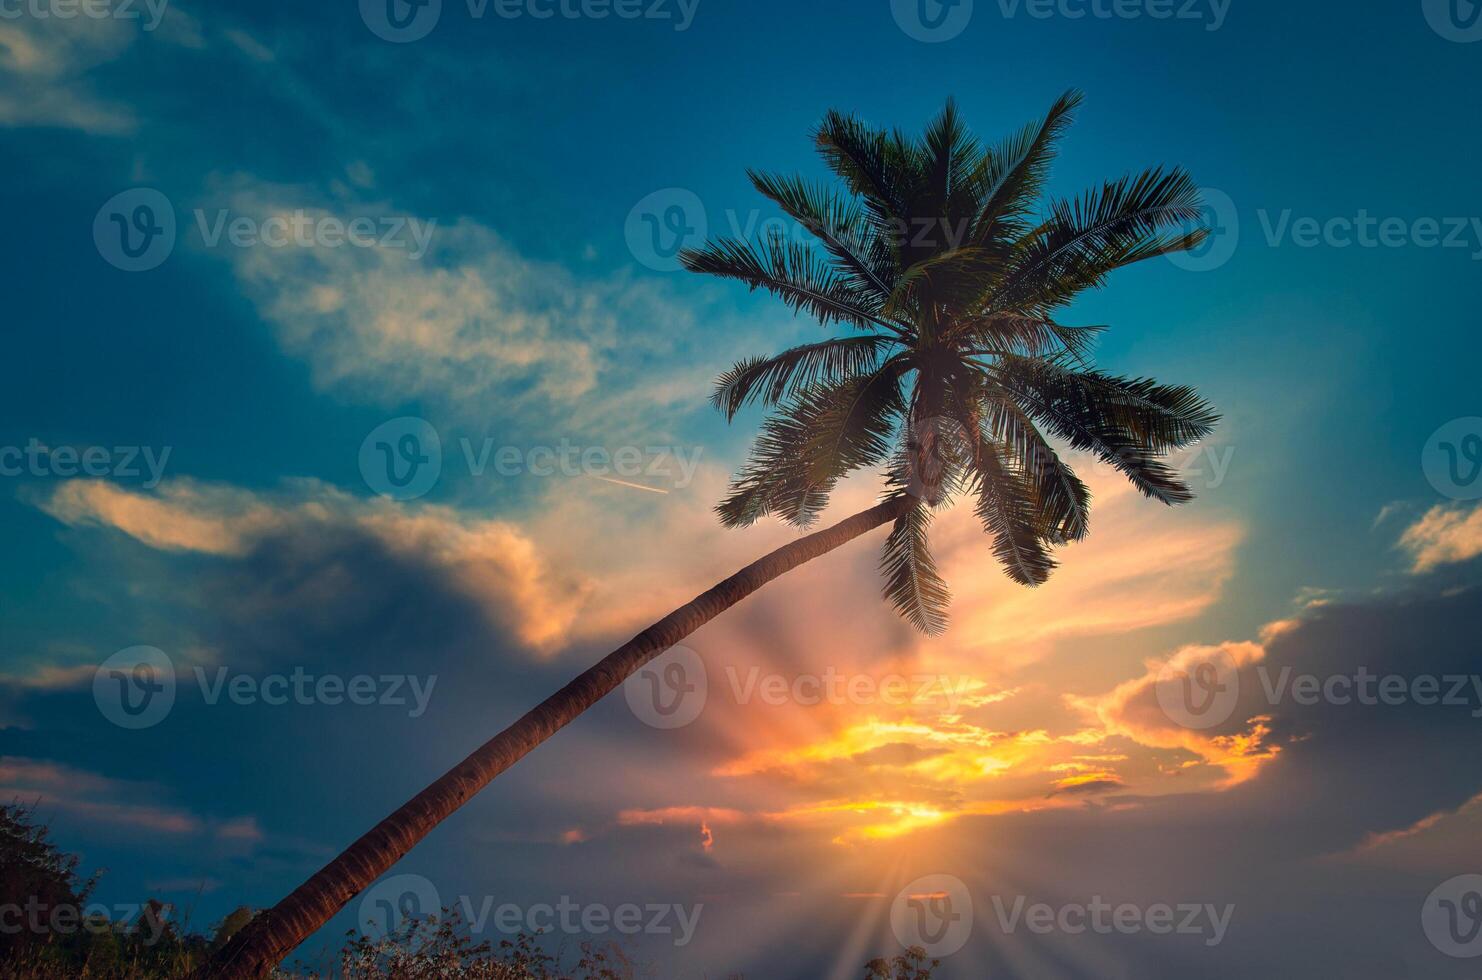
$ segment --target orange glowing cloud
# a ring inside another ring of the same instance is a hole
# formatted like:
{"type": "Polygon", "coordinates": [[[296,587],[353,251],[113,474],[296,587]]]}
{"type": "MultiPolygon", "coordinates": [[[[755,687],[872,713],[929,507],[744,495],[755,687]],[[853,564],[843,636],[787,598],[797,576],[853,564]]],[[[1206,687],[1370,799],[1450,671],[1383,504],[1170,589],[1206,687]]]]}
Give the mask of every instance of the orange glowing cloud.
{"type": "Polygon", "coordinates": [[[167,483],[151,494],[100,481],[76,480],[61,484],[41,505],[48,514],[68,525],[112,528],[156,550],[193,552],[228,557],[244,556],[268,535],[292,529],[336,524],[354,527],[408,560],[430,562],[445,572],[450,582],[502,622],[512,621],[521,640],[531,648],[548,652],[570,636],[588,588],[581,576],[556,574],[527,534],[509,521],[471,519],[450,508],[430,505],[406,507],[383,500],[362,501],[314,481],[297,481],[272,498],[231,487],[181,480],[167,483]]]}
{"type": "MultiPolygon", "coordinates": [[[[1079,699],[1076,704],[1095,715],[1108,733],[1124,736],[1143,747],[1181,750],[1189,754],[1191,762],[1212,767],[1223,775],[1216,781],[1221,787],[1234,785],[1254,777],[1262,766],[1279,755],[1280,747],[1269,744],[1269,718],[1264,716],[1230,719],[1244,729],[1230,735],[1189,726],[1159,703],[1158,685],[1197,671],[1201,665],[1218,662],[1227,666],[1234,673],[1265,659],[1265,646],[1254,642],[1230,642],[1215,646],[1187,645],[1165,659],[1147,662],[1145,675],[1122,683],[1101,698],[1079,699]]],[[[1270,626],[1264,635],[1267,639],[1291,627],[1286,620],[1270,626]]]]}
{"type": "Polygon", "coordinates": [[[1482,554],[1482,507],[1463,508],[1437,505],[1425,513],[1419,520],[1404,531],[1400,540],[1400,546],[1411,554],[1413,560],[1412,571],[1420,574],[1444,565],[1465,561],[1482,554]]]}

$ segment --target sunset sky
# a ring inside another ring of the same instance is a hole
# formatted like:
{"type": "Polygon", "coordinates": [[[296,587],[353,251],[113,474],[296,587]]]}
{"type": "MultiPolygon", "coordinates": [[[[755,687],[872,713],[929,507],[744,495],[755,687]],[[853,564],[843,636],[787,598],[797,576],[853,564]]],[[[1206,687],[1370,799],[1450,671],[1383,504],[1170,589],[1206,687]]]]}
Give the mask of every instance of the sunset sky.
{"type": "MultiPolygon", "coordinates": [[[[1479,673],[1482,483],[1447,484],[1439,447],[1481,433],[1482,237],[1480,45],[1437,27],[1437,4],[1189,3],[1187,18],[1031,16],[1026,6],[978,0],[956,35],[930,43],[889,0],[664,3],[641,18],[498,12],[447,0],[425,38],[390,42],[369,3],[170,2],[131,18],[41,17],[18,5],[0,20],[4,384],[0,396],[0,483],[0,789],[49,817],[58,842],[104,874],[99,901],[171,900],[202,929],[239,905],[270,906],[385,814],[618,642],[797,532],[774,522],[726,531],[712,513],[761,416],[748,410],[729,426],[707,403],[710,381],[733,362],[823,335],[767,296],[672,269],[645,238],[677,205],[693,233],[745,234],[777,214],[746,180],[747,167],[823,176],[809,132],[830,107],[917,132],[951,95],[978,136],[993,140],[1036,118],[1068,87],[1087,93],[1051,184],[1063,196],[1146,165],[1184,165],[1207,190],[1217,234],[1207,262],[1145,262],[1078,302],[1067,321],[1107,325],[1096,356],[1107,371],[1197,386],[1224,416],[1214,436],[1176,461],[1199,499],[1176,510],[1146,500],[1105,465],[1076,460],[1095,497],[1089,539],[1065,548],[1050,583],[1029,591],[1004,578],[968,505],[939,518],[932,542],[956,598],[945,637],[919,636],[880,599],[879,532],[798,570],[689,638],[709,681],[702,711],[682,728],[655,728],[617,692],[477,797],[397,866],[454,902],[703,905],[690,942],[640,934],[633,949],[663,977],[856,977],[866,959],[899,951],[891,907],[913,881],[949,875],[972,894],[973,934],[941,970],[950,977],[1461,977],[1474,967],[1429,942],[1421,910],[1443,882],[1482,870],[1482,682],[1459,704],[1305,704],[1264,691],[1277,675],[1463,677],[1479,673]],[[1226,936],[1006,931],[996,903],[1233,905],[1226,936]],[[94,680],[105,659],[139,645],[165,651],[178,679],[169,716],[131,730],[100,711],[94,680]],[[202,676],[406,677],[403,704],[235,703],[200,687],[202,676]],[[1215,658],[1241,678],[1225,721],[1186,727],[1159,703],[1159,677],[1215,658]],[[413,498],[375,478],[372,432],[405,433],[408,417],[441,442],[438,478],[413,498]],[[132,219],[141,187],[157,191],[175,216],[174,248],[139,272],[108,243],[110,200],[132,219]],[[235,243],[225,228],[298,215],[317,225],[365,219],[374,244],[235,243]],[[637,461],[631,471],[551,465],[566,450],[637,461]],[[98,472],[67,471],[66,448],[108,450],[98,472]],[[1359,240],[1367,218],[1396,228],[1392,241],[1359,240]]],[[[872,473],[845,484],[824,520],[869,507],[881,487],[872,473]]],[[[300,951],[314,960],[356,922],[353,905],[300,951]]]]}

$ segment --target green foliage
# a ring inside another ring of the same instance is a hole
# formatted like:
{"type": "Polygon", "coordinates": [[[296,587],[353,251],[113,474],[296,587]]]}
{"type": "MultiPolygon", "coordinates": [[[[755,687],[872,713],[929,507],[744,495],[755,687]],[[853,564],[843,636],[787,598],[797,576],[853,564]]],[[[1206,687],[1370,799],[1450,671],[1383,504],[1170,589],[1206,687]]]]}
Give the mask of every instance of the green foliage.
{"type": "MultiPolygon", "coordinates": [[[[60,852],[49,838],[48,828],[35,822],[30,808],[17,803],[0,806],[0,904],[24,911],[31,906],[46,910],[58,908],[82,909],[95,885],[96,877],[81,880],[77,874],[78,858],[60,852]]],[[[0,960],[11,961],[21,958],[48,942],[46,935],[24,927],[17,931],[0,931],[0,960]]]]}
{"type": "MultiPolygon", "coordinates": [[[[619,945],[583,942],[570,949],[562,948],[554,954],[544,951],[537,936],[522,933],[495,943],[474,940],[457,910],[444,909],[442,914],[410,919],[392,935],[374,938],[352,931],[335,969],[327,975],[345,980],[633,980],[638,976],[635,965],[619,945]]],[[[315,980],[318,972],[296,974],[315,980]]]]}
{"type": "Polygon", "coordinates": [[[82,879],[77,873],[78,857],[61,852],[50,840],[47,826],[36,821],[30,808],[14,803],[0,807],[0,904],[6,908],[8,929],[0,930],[0,979],[57,980],[86,977],[102,980],[134,980],[181,975],[202,958],[208,944],[203,937],[177,931],[171,907],[152,899],[114,922],[108,917],[113,910],[89,901],[100,873],[82,879]]]}
{"type": "Polygon", "coordinates": [[[681,253],[686,268],[763,288],[825,326],[842,325],[856,332],[741,361],[717,380],[712,402],[730,419],[753,402],[770,409],[752,451],[717,510],[726,526],[743,527],[771,513],[802,528],[817,520],[837,482],[855,470],[886,465],[887,492],[917,498],[916,512],[899,519],[882,556],[886,596],[906,619],[929,634],[944,630],[949,592],[930,559],[926,511],[967,492],[1007,574],[1030,587],[1045,582],[1055,567],[1053,549],[1088,533],[1090,493],[1051,443],[1055,439],[1114,466],[1145,495],[1171,505],[1193,496],[1162,458],[1207,436],[1219,418],[1193,389],[1107,375],[1089,366],[1097,327],[1069,327],[1056,319],[1066,305],[1121,267],[1200,245],[1208,230],[1185,231],[1202,216],[1197,186],[1183,170],[1155,168],[1113,180],[1071,199],[1042,199],[1057,147],[1081,99],[1070,91],[1040,120],[996,145],[984,146],[970,135],[951,101],[918,138],[870,127],[850,115],[830,111],[815,132],[816,145],[838,186],[751,171],[752,184],[818,240],[809,246],[775,231],[762,240],[720,239],[681,253]]]}
{"type": "Polygon", "coordinates": [[[931,980],[933,970],[940,965],[940,960],[928,959],[925,950],[919,947],[911,947],[906,952],[891,959],[876,959],[866,965],[864,980],[931,980]]]}

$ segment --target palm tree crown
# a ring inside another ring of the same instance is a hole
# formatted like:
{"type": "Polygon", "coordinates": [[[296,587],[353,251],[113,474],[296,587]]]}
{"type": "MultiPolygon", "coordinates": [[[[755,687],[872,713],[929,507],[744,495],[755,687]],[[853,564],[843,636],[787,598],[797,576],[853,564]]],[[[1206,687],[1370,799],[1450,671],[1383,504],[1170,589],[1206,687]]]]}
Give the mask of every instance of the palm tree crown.
{"type": "Polygon", "coordinates": [[[1055,148],[1081,97],[1070,91],[1042,119],[996,146],[984,147],[969,134],[951,100],[919,139],[867,127],[852,116],[830,111],[816,130],[817,147],[842,188],[752,171],[752,184],[818,240],[807,245],[777,233],[760,241],[719,240],[682,253],[685,267],[765,288],[798,312],[852,329],[847,334],[739,362],[716,382],[712,401],[729,419],[753,401],[773,409],[717,513],[728,527],[745,526],[770,513],[800,527],[813,524],[840,479],[858,468],[884,466],[889,494],[917,500],[895,522],[882,556],[886,595],[907,619],[929,634],[944,630],[949,593],[929,552],[927,534],[933,511],[967,492],[1008,575],[1026,586],[1044,583],[1055,566],[1052,547],[1087,535],[1090,493],[1050,442],[1051,438],[1110,463],[1146,495],[1172,505],[1193,497],[1162,457],[1207,435],[1219,418],[1192,388],[1103,374],[1089,363],[1096,328],[1057,323],[1056,313],[1115,269],[1155,256],[1195,248],[1205,239],[1198,188],[1182,169],[1153,169],[1112,181],[1072,199],[1040,201],[1055,148]]]}

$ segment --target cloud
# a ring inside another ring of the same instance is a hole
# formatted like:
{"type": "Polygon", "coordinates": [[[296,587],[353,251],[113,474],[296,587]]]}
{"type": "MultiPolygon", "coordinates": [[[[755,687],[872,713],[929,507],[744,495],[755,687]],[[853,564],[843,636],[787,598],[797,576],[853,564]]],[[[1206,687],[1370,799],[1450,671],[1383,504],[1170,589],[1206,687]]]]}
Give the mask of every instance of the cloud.
{"type": "Polygon", "coordinates": [[[0,755],[0,789],[14,799],[33,800],[48,810],[62,812],[81,821],[107,824],[123,830],[180,837],[205,836],[218,840],[254,844],[263,838],[254,818],[249,816],[224,820],[209,820],[184,809],[159,803],[163,790],[157,785],[129,782],[43,760],[0,755]]]}
{"type": "Polygon", "coordinates": [[[65,690],[81,687],[90,683],[97,667],[91,664],[71,667],[66,667],[50,664],[43,664],[28,674],[22,675],[9,674],[0,676],[0,685],[4,685],[39,690],[65,690]]]}
{"type": "MultiPolygon", "coordinates": [[[[631,384],[643,359],[674,352],[675,339],[693,334],[694,310],[669,298],[664,286],[619,273],[602,278],[579,278],[561,265],[524,258],[489,227],[468,219],[445,221],[400,213],[386,203],[358,201],[343,185],[337,198],[241,176],[219,180],[215,190],[229,202],[231,214],[260,221],[303,214],[311,221],[367,219],[377,227],[376,246],[218,247],[263,318],[273,325],[282,348],[310,363],[319,386],[376,404],[393,405],[415,398],[428,400],[459,418],[481,417],[496,396],[501,415],[557,410],[571,432],[641,418],[655,407],[699,403],[713,365],[675,362],[680,371],[664,383],[631,384]],[[663,323],[662,336],[650,327],[663,323]]],[[[354,170],[364,185],[370,172],[361,164],[354,170]]]]}
{"type": "Polygon", "coordinates": [[[46,513],[65,524],[113,528],[157,550],[201,553],[222,556],[240,556],[250,548],[251,542],[269,531],[284,527],[288,514],[260,501],[251,493],[181,481],[163,487],[158,494],[146,494],[101,481],[73,480],[60,484],[41,505],[46,513]]]}
{"type": "Polygon", "coordinates": [[[1417,522],[1406,528],[1400,539],[1400,546],[1412,555],[1412,572],[1419,573],[1431,571],[1441,566],[1468,561],[1482,553],[1482,507],[1443,506],[1438,504],[1425,513],[1417,522]]]}
{"type": "Polygon", "coordinates": [[[1031,590],[1014,585],[986,555],[987,540],[970,508],[959,507],[936,524],[933,537],[946,576],[953,589],[956,639],[970,650],[1004,664],[1017,664],[1041,655],[1052,643],[1078,636],[1111,635],[1187,620],[1211,607],[1234,569],[1235,550],[1243,536],[1235,520],[1205,517],[1196,510],[1174,510],[1148,502],[1116,475],[1078,468],[1093,491],[1092,533],[1087,539],[1059,551],[1061,566],[1044,586],[1031,590]]]}
{"type": "Polygon", "coordinates": [[[256,61],[265,63],[274,61],[276,57],[275,53],[245,30],[230,28],[222,31],[222,37],[250,58],[256,61]]]}
{"type": "Polygon", "coordinates": [[[44,125],[78,129],[93,135],[122,135],[133,131],[138,123],[130,109],[97,97],[83,77],[90,69],[116,58],[135,41],[137,26],[115,18],[76,17],[67,20],[25,18],[0,20],[0,111],[0,125],[17,126],[44,125]]]}
{"type": "MultiPolygon", "coordinates": [[[[183,480],[165,483],[153,494],[99,481],[77,480],[62,483],[39,506],[65,525],[110,528],[157,550],[246,559],[276,537],[287,536],[313,541],[339,530],[367,537],[401,560],[427,564],[445,576],[449,583],[487,612],[494,623],[511,625],[524,643],[539,650],[559,643],[571,630],[587,589],[579,578],[554,574],[531,539],[515,525],[501,520],[469,518],[447,507],[425,506],[407,509],[383,500],[362,501],[314,481],[299,481],[273,497],[231,487],[183,480]]],[[[357,582],[321,582],[324,587],[355,593],[357,582]]]]}
{"type": "Polygon", "coordinates": [[[1191,644],[1180,648],[1168,657],[1150,660],[1143,676],[1124,682],[1102,697],[1079,702],[1098,717],[1109,732],[1124,735],[1140,746],[1185,751],[1194,761],[1223,770],[1227,778],[1218,782],[1221,787],[1253,777],[1263,764],[1273,759],[1280,749],[1269,743],[1269,719],[1260,715],[1235,718],[1232,723],[1207,732],[1183,725],[1161,707],[1156,693],[1161,677],[1190,673],[1200,664],[1223,663],[1238,671],[1259,664],[1267,655],[1263,645],[1253,642],[1228,642],[1216,645],[1191,644]]]}
{"type": "MultiPolygon", "coordinates": [[[[175,5],[151,2],[117,6],[117,13],[99,17],[90,13],[95,5],[89,4],[69,17],[58,16],[53,7],[46,16],[9,15],[0,20],[0,126],[49,126],[80,130],[90,135],[110,136],[127,135],[136,131],[139,122],[130,106],[99,96],[89,76],[93,70],[121,58],[142,36],[185,47],[199,47],[202,43],[196,20],[175,5]]],[[[46,3],[34,8],[48,11],[46,3]]]]}

